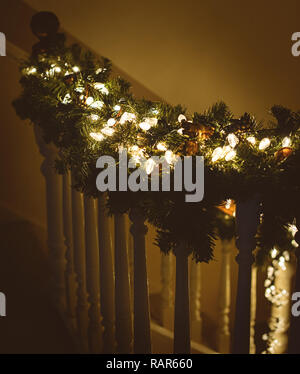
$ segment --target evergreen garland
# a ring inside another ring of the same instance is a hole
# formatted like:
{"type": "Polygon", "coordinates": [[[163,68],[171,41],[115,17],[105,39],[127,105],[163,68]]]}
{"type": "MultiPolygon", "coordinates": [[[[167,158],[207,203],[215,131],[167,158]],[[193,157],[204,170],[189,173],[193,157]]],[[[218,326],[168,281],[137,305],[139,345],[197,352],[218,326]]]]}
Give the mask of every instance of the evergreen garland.
{"type": "Polygon", "coordinates": [[[167,152],[171,158],[175,155],[202,155],[205,160],[205,197],[201,203],[186,203],[184,199],[185,192],[108,192],[110,212],[127,212],[134,207],[141,209],[149,222],[157,228],[157,243],[164,252],[173,251],[181,242],[192,252],[196,261],[208,261],[213,258],[213,246],[217,234],[228,240],[234,235],[233,219],[216,209],[229,198],[236,201],[244,199],[254,194],[259,194],[262,205],[263,217],[258,236],[260,262],[273,246],[283,250],[293,249],[286,227],[299,215],[300,158],[299,145],[300,112],[295,112],[277,105],[271,109],[273,120],[266,129],[247,113],[236,119],[224,102],[217,103],[205,112],[188,115],[182,106],[172,106],[164,102],[154,102],[143,99],[136,99],[131,92],[129,83],[118,77],[111,77],[111,62],[107,59],[97,60],[93,54],[82,50],[78,45],[66,46],[64,34],[57,34],[50,42],[42,41],[34,46],[32,56],[21,64],[22,77],[20,81],[24,92],[12,103],[21,119],[27,119],[42,127],[45,141],[54,143],[59,150],[59,157],[56,161],[56,170],[62,174],[71,169],[75,182],[73,187],[85,194],[96,197],[98,193],[95,182],[99,171],[96,167],[96,160],[102,155],[110,155],[117,159],[120,148],[127,148],[131,156],[142,157],[161,156],[167,152]]]}

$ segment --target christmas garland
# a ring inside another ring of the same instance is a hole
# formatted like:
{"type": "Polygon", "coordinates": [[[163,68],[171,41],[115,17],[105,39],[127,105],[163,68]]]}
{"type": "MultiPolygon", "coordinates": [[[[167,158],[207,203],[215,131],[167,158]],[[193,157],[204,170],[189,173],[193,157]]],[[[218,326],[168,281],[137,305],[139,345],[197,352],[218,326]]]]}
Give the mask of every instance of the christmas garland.
{"type": "Polygon", "coordinates": [[[259,193],[263,216],[258,235],[259,261],[275,246],[284,250],[293,250],[287,228],[299,214],[300,114],[277,105],[270,110],[274,120],[265,128],[247,113],[237,119],[222,101],[203,113],[187,114],[182,106],[172,106],[166,103],[134,98],[129,83],[119,77],[111,77],[111,62],[107,59],[97,60],[91,52],[83,51],[78,45],[66,46],[64,34],[54,34],[45,37],[39,36],[41,41],[34,46],[32,56],[21,64],[22,77],[20,81],[24,92],[13,104],[18,115],[42,127],[45,141],[54,143],[59,150],[59,157],[56,161],[56,169],[61,174],[71,169],[74,180],[74,187],[85,194],[96,197],[99,193],[95,183],[97,174],[96,161],[101,155],[109,155],[117,159],[120,148],[126,148],[130,156],[138,159],[164,155],[171,165],[176,155],[202,155],[205,161],[205,197],[201,203],[186,203],[182,192],[108,192],[108,203],[111,213],[128,211],[136,207],[142,210],[147,220],[157,228],[157,243],[164,252],[174,250],[181,242],[193,253],[196,261],[209,261],[213,256],[213,247],[217,233],[228,239],[234,234],[232,217],[226,220],[217,207],[229,199],[237,201],[259,193]]]}

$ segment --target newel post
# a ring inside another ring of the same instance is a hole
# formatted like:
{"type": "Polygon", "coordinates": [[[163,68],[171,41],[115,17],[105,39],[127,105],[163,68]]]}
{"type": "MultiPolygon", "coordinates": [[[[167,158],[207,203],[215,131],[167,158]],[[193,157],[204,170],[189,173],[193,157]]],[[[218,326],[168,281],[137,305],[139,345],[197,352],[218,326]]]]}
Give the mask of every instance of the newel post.
{"type": "Polygon", "coordinates": [[[239,265],[237,294],[236,299],[236,307],[234,333],[233,353],[244,354],[248,354],[250,347],[250,325],[251,291],[251,283],[252,263],[255,261],[252,253],[256,246],[255,236],[259,222],[259,199],[256,197],[244,201],[237,202],[236,211],[236,220],[237,238],[236,242],[239,253],[236,259],[239,265]]]}

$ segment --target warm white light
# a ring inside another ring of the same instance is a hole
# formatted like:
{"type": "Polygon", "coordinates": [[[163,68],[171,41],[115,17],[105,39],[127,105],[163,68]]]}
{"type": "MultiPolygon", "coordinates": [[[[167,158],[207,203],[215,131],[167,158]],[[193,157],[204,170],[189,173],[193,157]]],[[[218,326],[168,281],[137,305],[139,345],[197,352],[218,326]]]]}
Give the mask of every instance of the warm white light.
{"type": "Polygon", "coordinates": [[[120,111],[121,107],[120,105],[116,105],[112,108],[116,111],[120,111]]]}
{"type": "Polygon", "coordinates": [[[235,158],[236,154],[236,151],[232,149],[233,150],[231,150],[226,154],[225,159],[227,161],[229,161],[235,158]]]}
{"type": "Polygon", "coordinates": [[[153,170],[156,164],[154,160],[151,158],[150,158],[146,161],[145,165],[145,169],[147,174],[149,175],[153,170]]]}
{"type": "Polygon", "coordinates": [[[282,147],[289,147],[291,145],[291,141],[290,137],[284,137],[282,141],[282,147]]]}
{"type": "Polygon", "coordinates": [[[218,160],[222,157],[223,157],[223,149],[222,147],[218,147],[213,151],[212,156],[212,162],[216,162],[218,160]]]}
{"type": "Polygon", "coordinates": [[[103,107],[104,103],[101,101],[96,101],[94,102],[89,106],[96,109],[100,109],[103,107]]]}
{"type": "Polygon", "coordinates": [[[289,224],[288,227],[288,231],[291,232],[293,237],[294,237],[298,230],[296,226],[297,225],[291,224],[289,224]]]}
{"type": "Polygon", "coordinates": [[[177,130],[177,134],[178,133],[181,135],[183,135],[183,132],[184,128],[181,128],[177,130]]]}
{"type": "Polygon", "coordinates": [[[160,151],[166,151],[167,149],[167,148],[165,144],[166,143],[158,143],[157,145],[157,149],[160,151]]]}
{"type": "Polygon", "coordinates": [[[75,73],[79,72],[80,70],[78,66],[74,66],[72,69],[75,73]]]}
{"type": "Polygon", "coordinates": [[[272,258],[275,258],[277,254],[278,253],[276,248],[275,247],[271,250],[271,254],[270,252],[272,258]]]}
{"type": "Polygon", "coordinates": [[[155,115],[156,115],[160,112],[156,109],[152,109],[152,113],[155,115]]]}
{"type": "Polygon", "coordinates": [[[270,143],[270,139],[269,138],[265,138],[261,140],[259,144],[259,150],[264,150],[269,147],[270,143]]]}
{"type": "Polygon", "coordinates": [[[186,121],[186,116],[182,114],[181,113],[178,117],[178,122],[186,121]]]}
{"type": "Polygon", "coordinates": [[[86,104],[89,106],[90,105],[94,102],[94,99],[92,97],[88,97],[86,100],[86,104]]]}
{"type": "Polygon", "coordinates": [[[54,72],[59,73],[61,72],[61,68],[59,67],[55,67],[54,70],[54,72]]]}
{"type": "Polygon", "coordinates": [[[101,131],[102,133],[108,136],[114,135],[113,134],[115,131],[115,129],[111,127],[104,127],[101,131]]]}
{"type": "Polygon", "coordinates": [[[128,121],[134,121],[136,117],[134,113],[132,113],[124,112],[120,119],[120,124],[124,124],[128,121]]]}
{"type": "Polygon", "coordinates": [[[95,73],[98,74],[102,72],[102,68],[98,68],[95,73]]]}
{"type": "Polygon", "coordinates": [[[84,91],[84,87],[83,86],[79,86],[75,88],[75,91],[81,93],[84,91]]]}
{"type": "Polygon", "coordinates": [[[94,83],[94,87],[95,89],[100,91],[104,94],[108,94],[109,92],[108,90],[103,83],[96,82],[98,83],[94,83]]]}
{"type": "Polygon", "coordinates": [[[107,126],[113,126],[116,122],[117,121],[113,118],[110,118],[107,122],[107,126]]]}
{"type": "Polygon", "coordinates": [[[102,133],[98,133],[92,132],[89,134],[94,140],[98,141],[102,141],[104,138],[103,134],[102,133]]]}
{"type": "Polygon", "coordinates": [[[256,141],[256,138],[253,136],[249,136],[248,138],[247,136],[247,141],[253,145],[255,145],[256,141]]]}
{"type": "Polygon", "coordinates": [[[34,67],[29,67],[31,68],[28,68],[25,70],[26,74],[30,75],[36,73],[37,71],[38,70],[34,67]]]}
{"type": "Polygon", "coordinates": [[[231,147],[233,148],[238,144],[239,140],[239,139],[236,135],[232,134],[229,134],[227,137],[228,142],[231,147]]]}
{"type": "Polygon", "coordinates": [[[99,120],[99,116],[96,114],[91,114],[91,116],[90,117],[93,122],[95,122],[99,120]]]}
{"type": "Polygon", "coordinates": [[[171,150],[167,150],[165,153],[165,157],[164,155],[166,162],[167,160],[167,163],[171,164],[176,160],[176,156],[171,150]]]}
{"type": "Polygon", "coordinates": [[[144,122],[139,123],[139,127],[143,130],[146,131],[150,129],[151,127],[151,125],[147,122],[144,121],[144,122]]]}
{"type": "Polygon", "coordinates": [[[227,199],[226,202],[225,207],[226,209],[230,209],[232,201],[231,199],[227,199]]]}
{"type": "Polygon", "coordinates": [[[70,93],[66,94],[62,102],[64,104],[72,103],[71,102],[72,100],[70,94],[68,94],[70,93]]]}
{"type": "Polygon", "coordinates": [[[234,134],[232,133],[228,135],[227,138],[229,145],[233,148],[238,144],[239,140],[237,136],[234,134]]]}

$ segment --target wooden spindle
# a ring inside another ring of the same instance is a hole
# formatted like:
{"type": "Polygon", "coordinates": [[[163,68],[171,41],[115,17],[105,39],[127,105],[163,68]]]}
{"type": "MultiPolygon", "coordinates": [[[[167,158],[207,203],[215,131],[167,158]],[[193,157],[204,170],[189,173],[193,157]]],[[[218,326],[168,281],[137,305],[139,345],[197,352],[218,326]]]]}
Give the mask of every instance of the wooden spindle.
{"type": "Polygon", "coordinates": [[[250,322],[250,346],[249,353],[251,354],[256,354],[255,335],[256,314],[257,294],[257,267],[254,263],[252,266],[251,287],[251,291],[250,322]]]}
{"type": "Polygon", "coordinates": [[[230,313],[231,291],[231,274],[230,270],[231,262],[231,255],[232,243],[227,240],[222,240],[221,245],[221,268],[219,286],[219,308],[218,331],[218,352],[223,353],[230,353],[230,319],[229,315],[230,313]]]}
{"type": "Polygon", "coordinates": [[[172,258],[171,254],[166,254],[168,255],[162,253],[161,256],[161,293],[160,291],[161,299],[161,318],[162,326],[170,330],[172,330],[174,326],[173,302],[172,281],[172,258]]]}
{"type": "Polygon", "coordinates": [[[118,213],[114,215],[115,241],[115,299],[116,321],[116,331],[117,353],[130,353],[132,349],[132,322],[131,315],[130,286],[129,279],[128,256],[125,215],[118,213]]]}
{"type": "Polygon", "coordinates": [[[115,353],[115,319],[114,296],[114,291],[115,285],[114,280],[115,276],[114,275],[112,253],[112,235],[110,221],[107,212],[106,204],[107,200],[107,196],[105,193],[101,193],[98,198],[98,206],[99,250],[100,272],[100,305],[102,317],[103,333],[103,353],[115,353]]]}
{"type": "Polygon", "coordinates": [[[46,145],[42,137],[42,131],[40,127],[36,125],[34,127],[35,137],[41,154],[45,158],[41,166],[41,171],[45,178],[46,184],[46,197],[47,219],[47,241],[49,252],[49,256],[52,278],[51,282],[52,296],[54,300],[54,304],[62,315],[65,316],[66,312],[66,295],[65,278],[66,258],[65,260],[66,249],[64,241],[63,226],[63,193],[62,176],[56,173],[54,166],[57,155],[58,154],[56,148],[52,145],[46,145]]]}
{"type": "Polygon", "coordinates": [[[190,305],[191,327],[191,339],[197,342],[202,342],[202,329],[201,306],[201,264],[196,262],[192,259],[190,266],[190,305]]]}
{"type": "Polygon", "coordinates": [[[92,353],[101,353],[103,346],[102,328],[100,310],[100,292],[99,285],[100,287],[99,260],[99,253],[98,232],[95,199],[87,197],[84,198],[85,213],[85,231],[86,253],[86,271],[88,299],[89,305],[89,324],[88,328],[89,350],[92,353]]]}
{"type": "Polygon", "coordinates": [[[236,208],[237,246],[239,253],[236,259],[239,265],[237,294],[236,299],[236,307],[234,331],[234,336],[233,353],[248,354],[249,352],[250,338],[250,322],[251,278],[252,264],[254,260],[252,253],[256,246],[255,236],[259,222],[259,202],[257,198],[253,198],[246,201],[238,202],[236,208]]]}
{"type": "Polygon", "coordinates": [[[85,228],[83,195],[72,188],[72,211],[73,233],[74,261],[74,266],[76,275],[77,287],[77,303],[76,308],[77,326],[77,330],[80,346],[84,352],[88,352],[88,337],[87,333],[88,325],[88,307],[86,287],[86,260],[85,237],[85,228]]]}
{"type": "Polygon", "coordinates": [[[63,213],[64,231],[66,250],[66,271],[65,275],[66,281],[66,292],[67,314],[67,322],[69,327],[74,333],[76,329],[76,283],[74,267],[74,256],[72,224],[71,189],[71,179],[70,172],[63,175],[63,213]]]}
{"type": "Polygon", "coordinates": [[[148,285],[146,259],[145,242],[145,236],[148,230],[145,224],[145,218],[139,209],[132,209],[130,213],[130,218],[132,222],[130,231],[133,236],[134,246],[134,353],[151,353],[150,319],[148,285]]]}
{"type": "Polygon", "coordinates": [[[186,354],[190,353],[190,322],[189,301],[188,268],[188,258],[189,254],[183,244],[177,248],[175,253],[176,259],[176,277],[175,300],[174,333],[174,354],[186,354]]]}

